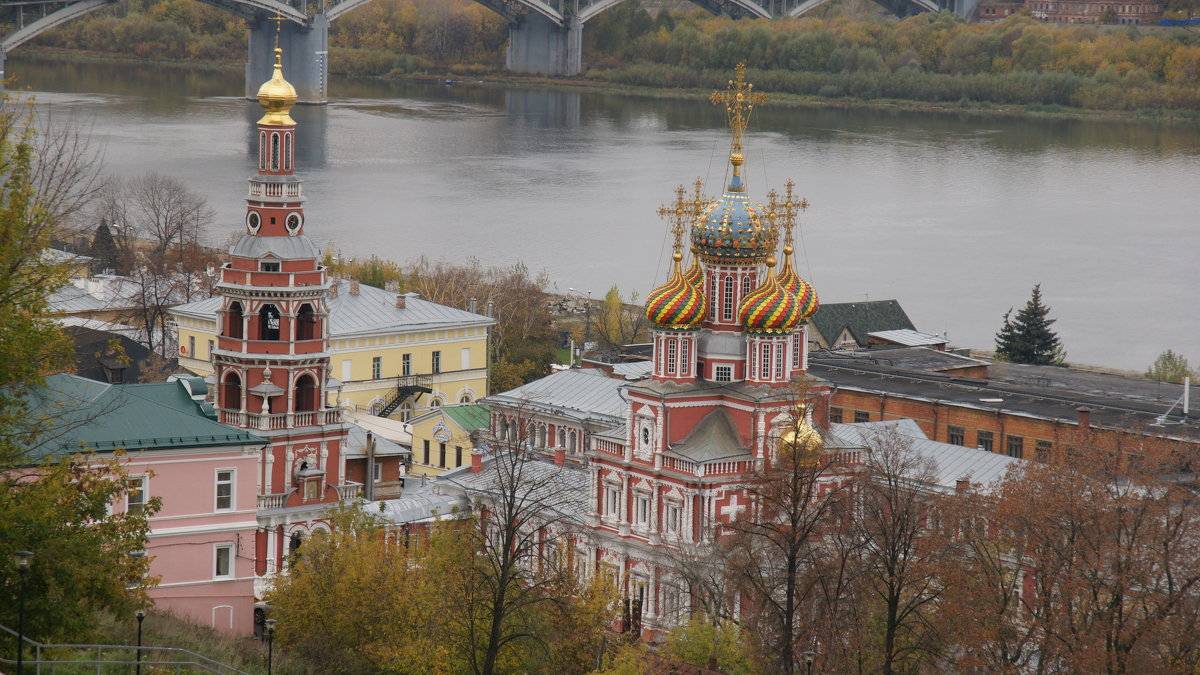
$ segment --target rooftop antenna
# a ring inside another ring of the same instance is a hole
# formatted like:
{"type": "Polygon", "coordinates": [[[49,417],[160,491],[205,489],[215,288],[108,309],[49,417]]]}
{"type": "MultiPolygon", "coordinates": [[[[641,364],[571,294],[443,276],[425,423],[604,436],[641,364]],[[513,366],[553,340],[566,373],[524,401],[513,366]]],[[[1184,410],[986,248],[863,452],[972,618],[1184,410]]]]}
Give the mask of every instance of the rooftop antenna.
{"type": "Polygon", "coordinates": [[[1185,376],[1183,384],[1184,388],[1182,396],[1174,402],[1166,412],[1158,416],[1152,426],[1163,426],[1167,424],[1181,424],[1185,423],[1189,415],[1190,409],[1190,376],[1185,376]],[[1175,409],[1180,406],[1182,407],[1182,420],[1178,422],[1168,422],[1168,418],[1175,409]]]}

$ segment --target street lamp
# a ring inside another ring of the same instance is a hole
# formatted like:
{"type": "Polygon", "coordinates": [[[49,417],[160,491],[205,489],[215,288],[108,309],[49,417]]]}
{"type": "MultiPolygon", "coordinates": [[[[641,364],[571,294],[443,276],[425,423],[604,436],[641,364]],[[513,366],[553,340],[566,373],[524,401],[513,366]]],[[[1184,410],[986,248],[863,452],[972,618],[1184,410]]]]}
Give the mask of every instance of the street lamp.
{"type": "Polygon", "coordinates": [[[142,645],[142,627],[145,616],[146,615],[143,609],[140,608],[134,613],[137,621],[137,640],[136,663],[136,675],[141,675],[142,645]]]}
{"type": "Polygon", "coordinates": [[[277,620],[272,618],[265,621],[268,650],[268,675],[271,675],[273,666],[273,637],[277,620]]]}
{"type": "Polygon", "coordinates": [[[816,652],[810,650],[803,652],[804,663],[806,663],[807,675],[812,675],[816,652]]]}
{"type": "Polygon", "coordinates": [[[17,639],[17,652],[16,673],[23,672],[24,606],[26,587],[26,581],[33,552],[23,550],[13,554],[14,563],[19,575],[19,593],[17,639]]]}

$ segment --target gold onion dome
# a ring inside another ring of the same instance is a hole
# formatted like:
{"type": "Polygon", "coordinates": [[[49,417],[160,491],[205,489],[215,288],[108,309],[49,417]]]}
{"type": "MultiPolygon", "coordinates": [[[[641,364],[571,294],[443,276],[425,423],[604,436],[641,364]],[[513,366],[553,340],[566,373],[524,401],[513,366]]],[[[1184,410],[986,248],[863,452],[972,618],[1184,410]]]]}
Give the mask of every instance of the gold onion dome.
{"type": "Polygon", "coordinates": [[[657,328],[673,330],[693,330],[700,324],[707,311],[707,299],[697,286],[687,282],[681,269],[682,254],[676,251],[673,255],[673,270],[667,281],[649,294],[645,306],[646,316],[657,328]]]}
{"type": "Polygon", "coordinates": [[[703,288],[704,272],[700,262],[699,258],[696,254],[695,248],[693,248],[691,264],[683,273],[684,281],[697,288],[703,288]]]}
{"type": "Polygon", "coordinates": [[[815,312],[820,304],[815,289],[795,272],[791,259],[793,251],[791,246],[785,246],[783,250],[784,256],[783,268],[778,276],[778,282],[784,290],[796,296],[800,306],[800,322],[807,321],[815,312]]]}
{"type": "Polygon", "coordinates": [[[739,318],[743,328],[748,334],[790,334],[800,322],[800,305],[798,297],[785,290],[780,284],[774,272],[775,261],[774,257],[768,257],[766,264],[768,268],[767,277],[762,284],[743,299],[739,309],[739,318]]]}
{"type": "Polygon", "coordinates": [[[259,120],[259,124],[278,126],[295,125],[295,121],[290,116],[290,112],[297,100],[296,89],[283,77],[282,66],[282,48],[276,47],[274,51],[275,55],[275,63],[272,77],[260,87],[257,96],[259,102],[266,114],[259,120]]]}
{"type": "Polygon", "coordinates": [[[787,451],[805,456],[810,454],[814,455],[823,448],[823,440],[820,436],[819,432],[807,423],[805,404],[798,404],[795,422],[792,427],[780,434],[778,448],[780,452],[787,451]]]}

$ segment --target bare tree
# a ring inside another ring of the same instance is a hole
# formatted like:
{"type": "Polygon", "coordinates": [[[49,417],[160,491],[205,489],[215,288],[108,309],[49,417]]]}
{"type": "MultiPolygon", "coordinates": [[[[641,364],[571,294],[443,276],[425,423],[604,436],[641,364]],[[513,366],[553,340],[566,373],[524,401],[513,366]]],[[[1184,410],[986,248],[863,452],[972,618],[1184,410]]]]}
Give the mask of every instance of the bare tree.
{"type": "Polygon", "coordinates": [[[127,186],[133,227],[138,237],[148,244],[147,256],[143,260],[164,272],[169,266],[181,267],[189,263],[185,255],[199,243],[201,233],[212,221],[214,212],[204,198],[192,192],[177,178],[151,173],[130,181],[127,186]]]}

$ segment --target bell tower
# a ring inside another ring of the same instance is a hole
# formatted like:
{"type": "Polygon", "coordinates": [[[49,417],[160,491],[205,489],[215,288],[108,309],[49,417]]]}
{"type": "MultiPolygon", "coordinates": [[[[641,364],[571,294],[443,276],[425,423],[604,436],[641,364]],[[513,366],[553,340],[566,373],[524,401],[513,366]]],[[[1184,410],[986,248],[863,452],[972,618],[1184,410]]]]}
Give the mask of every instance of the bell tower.
{"type": "Polygon", "coordinates": [[[249,178],[244,234],[231,250],[217,287],[222,302],[217,314],[220,332],[213,360],[221,422],[267,437],[271,443],[262,453],[259,475],[259,574],[282,570],[285,546],[298,546],[328,504],[339,500],[350,486],[343,485],[342,449],[346,434],[339,409],[326,407],[329,365],[329,282],[317,248],[305,234],[302,181],[294,172],[297,123],[289,115],[297,99],[295,89],[283,78],[281,49],[276,48],[273,76],[259,88],[258,100],[265,113],[257,123],[258,151],[257,173],[249,178]]]}

